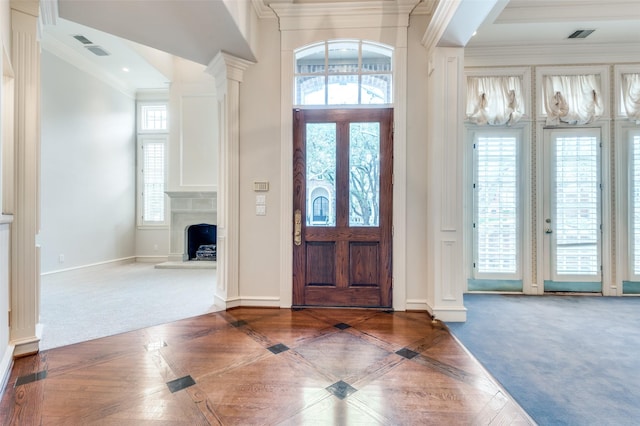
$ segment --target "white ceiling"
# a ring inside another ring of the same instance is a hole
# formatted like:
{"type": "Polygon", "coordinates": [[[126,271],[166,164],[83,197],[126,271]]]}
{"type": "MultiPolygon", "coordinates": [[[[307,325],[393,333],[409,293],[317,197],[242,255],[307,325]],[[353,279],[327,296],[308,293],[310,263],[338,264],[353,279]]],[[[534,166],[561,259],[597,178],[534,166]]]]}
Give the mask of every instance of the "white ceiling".
{"type": "MultiPolygon", "coordinates": [[[[55,26],[46,25],[43,36],[43,47],[71,60],[81,61],[85,67],[106,72],[112,81],[128,89],[166,88],[171,76],[162,74],[138,53],[149,47],[205,65],[221,50],[248,60],[255,60],[255,56],[223,2],[247,0],[57,0],[59,17],[55,26]],[[80,33],[112,54],[104,57],[94,56],[73,37],[80,33]],[[136,40],[139,45],[121,39],[136,40]],[[123,66],[129,68],[128,74],[122,71],[123,66]]],[[[497,0],[497,5],[466,46],[470,49],[506,46],[515,47],[555,46],[555,49],[570,49],[574,46],[604,46],[616,44],[640,45],[640,0],[497,0]],[[579,29],[596,29],[587,39],[567,39],[568,35],[579,29]]],[[[637,56],[629,58],[629,62],[640,62],[640,50],[637,56]]],[[[317,3],[329,4],[337,0],[315,0],[317,3]]],[[[312,3],[314,0],[295,0],[294,3],[312,3]]],[[[264,8],[274,0],[261,0],[264,8]]],[[[433,0],[426,0],[430,5],[424,9],[432,10],[433,0]]],[[[484,0],[462,0],[476,2],[484,0]]]]}
{"type": "MultiPolygon", "coordinates": [[[[513,46],[548,46],[553,45],[564,47],[578,44],[589,45],[640,43],[640,0],[511,0],[505,5],[505,1],[499,1],[497,7],[500,9],[504,7],[498,15],[489,17],[481,26],[467,46],[471,48],[478,47],[513,46]],[[584,39],[567,39],[569,35],[578,29],[594,29],[596,31],[584,39]]],[[[640,60],[640,54],[635,60],[640,60]]]]}

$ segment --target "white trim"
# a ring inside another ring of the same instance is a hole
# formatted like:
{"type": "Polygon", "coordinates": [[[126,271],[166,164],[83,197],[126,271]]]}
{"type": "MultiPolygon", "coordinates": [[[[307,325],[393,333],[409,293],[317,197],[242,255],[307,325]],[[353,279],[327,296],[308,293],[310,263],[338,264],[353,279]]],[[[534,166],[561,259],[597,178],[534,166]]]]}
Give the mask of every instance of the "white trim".
{"type": "Polygon", "coordinates": [[[5,389],[8,381],[10,377],[12,368],[14,363],[14,359],[13,358],[15,347],[13,344],[9,344],[6,349],[1,361],[0,362],[0,395],[3,395],[5,389]]]}
{"type": "Polygon", "coordinates": [[[69,268],[57,270],[41,273],[41,276],[50,275],[58,273],[88,268],[101,266],[115,264],[125,264],[135,262],[136,256],[127,257],[88,264],[69,268]]]}
{"type": "Polygon", "coordinates": [[[550,48],[549,44],[528,46],[516,45],[510,45],[467,47],[465,51],[465,62],[471,66],[496,66],[519,65],[529,66],[534,65],[546,65],[551,63],[559,65],[586,64],[593,64],[596,57],[598,63],[630,63],[630,52],[640,51],[640,43],[627,43],[590,45],[577,45],[573,43],[559,43],[550,48]]]}
{"type": "Polygon", "coordinates": [[[442,322],[466,322],[467,316],[467,309],[463,307],[450,307],[446,306],[444,307],[428,307],[428,311],[435,321],[436,319],[442,322]]]}
{"type": "Polygon", "coordinates": [[[240,301],[240,306],[260,307],[281,308],[281,301],[279,297],[268,297],[264,296],[260,297],[244,297],[242,296],[237,299],[240,301]]]}
{"type": "MultiPolygon", "coordinates": [[[[406,302],[405,310],[408,311],[424,311],[431,312],[431,310],[426,299],[407,299],[406,302]]],[[[393,310],[397,310],[399,309],[395,309],[393,310]]]]}
{"type": "Polygon", "coordinates": [[[161,263],[168,262],[168,256],[135,256],[135,262],[138,263],[161,263]]]}

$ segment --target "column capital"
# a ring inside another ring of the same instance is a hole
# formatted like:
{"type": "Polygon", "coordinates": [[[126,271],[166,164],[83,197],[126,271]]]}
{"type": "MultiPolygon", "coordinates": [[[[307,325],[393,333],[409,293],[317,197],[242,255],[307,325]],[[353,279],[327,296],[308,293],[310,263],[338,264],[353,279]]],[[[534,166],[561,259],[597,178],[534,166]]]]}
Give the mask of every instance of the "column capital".
{"type": "Polygon", "coordinates": [[[220,51],[211,61],[205,71],[213,76],[216,81],[216,88],[218,92],[218,97],[224,96],[226,92],[226,86],[229,81],[242,82],[244,73],[245,70],[255,63],[241,58],[236,57],[225,52],[220,51]]]}

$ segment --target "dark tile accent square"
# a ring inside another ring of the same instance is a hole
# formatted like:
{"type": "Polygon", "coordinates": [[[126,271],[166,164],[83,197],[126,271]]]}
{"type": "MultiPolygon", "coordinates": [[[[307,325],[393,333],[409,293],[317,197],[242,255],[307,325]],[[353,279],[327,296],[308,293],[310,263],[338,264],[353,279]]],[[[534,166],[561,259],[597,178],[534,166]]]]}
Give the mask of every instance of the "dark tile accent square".
{"type": "Polygon", "coordinates": [[[196,384],[195,380],[189,375],[167,382],[167,385],[172,393],[185,389],[196,384]]]}
{"type": "Polygon", "coordinates": [[[232,321],[231,326],[238,328],[248,324],[247,321],[243,320],[239,320],[237,321],[233,322],[232,321]]]}
{"type": "Polygon", "coordinates": [[[356,392],[357,390],[347,383],[341,380],[326,388],[330,393],[342,400],[343,399],[356,392]]]}
{"type": "Polygon", "coordinates": [[[153,351],[161,349],[162,347],[166,347],[168,346],[166,342],[162,340],[157,340],[159,341],[151,342],[145,345],[145,349],[148,351],[153,351]]]}
{"type": "Polygon", "coordinates": [[[350,328],[351,326],[345,323],[337,323],[339,324],[335,324],[334,327],[340,329],[340,330],[344,330],[350,328]]]}
{"type": "Polygon", "coordinates": [[[396,354],[406,358],[409,359],[411,359],[419,355],[420,354],[407,348],[403,348],[395,352],[396,354]]]}
{"type": "Polygon", "coordinates": [[[20,386],[26,384],[40,380],[45,379],[47,376],[47,370],[42,370],[42,371],[19,377],[16,381],[14,387],[20,386]]]}
{"type": "Polygon", "coordinates": [[[274,354],[278,354],[286,351],[290,349],[285,345],[280,343],[267,348],[270,351],[274,354]]]}

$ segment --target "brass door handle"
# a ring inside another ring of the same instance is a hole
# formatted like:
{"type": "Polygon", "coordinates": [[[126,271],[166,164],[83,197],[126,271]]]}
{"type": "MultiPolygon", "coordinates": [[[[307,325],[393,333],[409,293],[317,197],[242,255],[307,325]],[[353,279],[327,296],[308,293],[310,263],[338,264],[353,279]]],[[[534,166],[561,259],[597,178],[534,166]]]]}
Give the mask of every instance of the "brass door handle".
{"type": "Polygon", "coordinates": [[[301,211],[300,209],[296,209],[294,213],[294,243],[297,247],[301,245],[301,211]]]}

